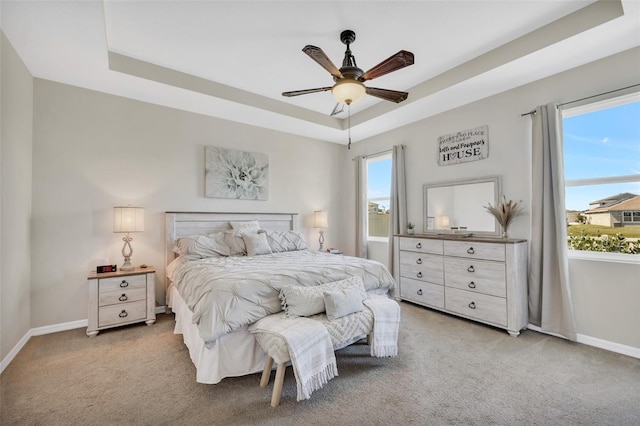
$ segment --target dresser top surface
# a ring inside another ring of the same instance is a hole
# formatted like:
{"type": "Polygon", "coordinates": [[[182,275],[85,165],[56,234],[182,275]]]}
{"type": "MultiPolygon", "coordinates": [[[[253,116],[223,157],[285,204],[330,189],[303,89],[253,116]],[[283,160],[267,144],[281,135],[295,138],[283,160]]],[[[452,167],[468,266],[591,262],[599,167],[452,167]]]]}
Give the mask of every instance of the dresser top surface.
{"type": "Polygon", "coordinates": [[[456,235],[450,234],[396,234],[397,237],[427,239],[442,240],[466,242],[483,242],[490,243],[513,244],[526,242],[528,240],[522,239],[515,239],[496,237],[485,237],[472,235],[470,236],[465,236],[461,234],[456,235]]]}

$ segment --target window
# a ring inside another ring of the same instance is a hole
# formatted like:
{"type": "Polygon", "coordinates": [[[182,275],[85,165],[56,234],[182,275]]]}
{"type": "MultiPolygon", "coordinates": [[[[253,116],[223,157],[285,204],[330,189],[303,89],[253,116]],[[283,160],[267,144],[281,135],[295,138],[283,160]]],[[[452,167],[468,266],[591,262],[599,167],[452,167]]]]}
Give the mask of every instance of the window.
{"type": "Polygon", "coordinates": [[[640,92],[563,110],[563,145],[566,212],[570,248],[575,250],[635,254],[640,254],[640,125],[640,92]]]}
{"type": "Polygon", "coordinates": [[[369,240],[374,240],[382,238],[387,239],[389,234],[390,195],[391,185],[391,152],[379,155],[370,157],[366,159],[367,203],[368,208],[367,221],[367,235],[369,240]]]}

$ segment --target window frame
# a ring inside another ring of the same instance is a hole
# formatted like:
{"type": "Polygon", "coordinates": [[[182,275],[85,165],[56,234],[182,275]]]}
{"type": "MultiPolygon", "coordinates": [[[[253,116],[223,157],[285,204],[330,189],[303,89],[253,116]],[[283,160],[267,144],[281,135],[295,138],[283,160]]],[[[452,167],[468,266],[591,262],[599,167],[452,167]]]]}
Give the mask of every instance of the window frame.
{"type": "MultiPolygon", "coordinates": [[[[640,102],[640,92],[636,86],[616,93],[607,93],[599,96],[586,98],[579,101],[567,103],[571,106],[566,106],[560,105],[562,120],[575,116],[606,109],[629,103],[640,102]]],[[[613,252],[602,252],[578,250],[568,249],[568,255],[569,259],[573,259],[622,263],[640,264],[640,255],[629,254],[613,252]]],[[[568,187],[587,186],[592,186],[606,184],[640,182],[640,174],[635,175],[623,175],[602,177],[565,180],[564,189],[568,187]]],[[[563,168],[565,163],[563,148],[563,168]]]]}

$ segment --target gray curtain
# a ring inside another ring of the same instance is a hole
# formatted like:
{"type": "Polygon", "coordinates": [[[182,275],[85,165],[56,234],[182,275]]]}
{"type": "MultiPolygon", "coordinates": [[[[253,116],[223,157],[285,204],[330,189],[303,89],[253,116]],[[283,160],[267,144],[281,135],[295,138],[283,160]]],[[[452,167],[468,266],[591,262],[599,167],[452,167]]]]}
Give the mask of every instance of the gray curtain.
{"type": "Polygon", "coordinates": [[[567,234],[565,214],[564,179],[562,148],[562,120],[560,111],[554,103],[537,107],[532,117],[533,122],[532,137],[532,183],[530,264],[529,269],[529,322],[540,327],[542,331],[561,335],[570,340],[576,341],[576,331],[569,284],[567,234]]]}
{"type": "Polygon", "coordinates": [[[368,215],[367,198],[366,171],[366,159],[362,156],[357,156],[354,160],[355,164],[356,192],[356,242],[355,253],[357,257],[366,258],[368,257],[367,248],[367,213],[368,215]]]}
{"type": "Polygon", "coordinates": [[[407,221],[406,177],[405,166],[405,145],[397,145],[393,147],[392,156],[391,184],[390,199],[389,238],[389,257],[388,264],[389,270],[393,272],[394,268],[394,235],[405,232],[407,221]]]}

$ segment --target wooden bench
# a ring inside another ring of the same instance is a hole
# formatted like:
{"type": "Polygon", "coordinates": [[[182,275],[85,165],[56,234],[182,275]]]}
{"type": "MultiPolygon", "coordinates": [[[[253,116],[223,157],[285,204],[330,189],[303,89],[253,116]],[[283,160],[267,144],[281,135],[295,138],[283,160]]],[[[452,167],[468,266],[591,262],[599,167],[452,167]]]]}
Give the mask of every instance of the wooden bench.
{"type": "MultiPolygon", "coordinates": [[[[373,329],[373,312],[366,308],[362,311],[334,320],[329,320],[324,313],[308,317],[321,322],[325,325],[329,334],[334,350],[343,348],[370,335],[373,329]]],[[[260,387],[266,387],[269,383],[274,361],[277,365],[271,401],[271,406],[276,408],[280,403],[286,366],[290,359],[286,341],[281,337],[268,333],[256,332],[256,339],[267,355],[260,383],[260,387]]]]}

